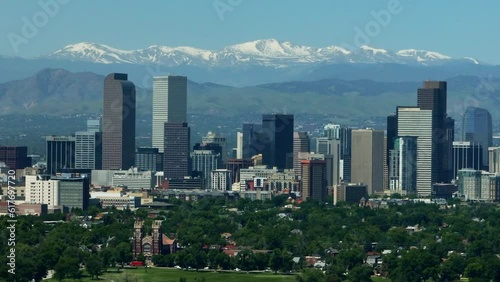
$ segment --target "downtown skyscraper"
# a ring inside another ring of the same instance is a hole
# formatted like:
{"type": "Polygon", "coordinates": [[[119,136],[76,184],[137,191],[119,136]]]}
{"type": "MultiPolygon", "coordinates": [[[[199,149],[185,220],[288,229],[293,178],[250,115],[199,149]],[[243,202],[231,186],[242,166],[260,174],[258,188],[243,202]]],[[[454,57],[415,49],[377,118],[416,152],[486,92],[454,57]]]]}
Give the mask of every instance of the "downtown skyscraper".
{"type": "Polygon", "coordinates": [[[96,169],[98,170],[102,168],[102,137],[101,120],[87,120],[87,131],[79,131],[75,133],[76,142],[75,147],[75,169],[96,169]]]}
{"type": "Polygon", "coordinates": [[[187,122],[187,77],[183,76],[160,76],[153,78],[153,91],[152,114],[152,147],[158,148],[160,153],[164,152],[164,122],[177,123],[183,123],[187,122]]]}
{"type": "Polygon", "coordinates": [[[454,131],[454,120],[447,118],[447,83],[444,81],[424,81],[423,87],[418,89],[417,103],[417,107],[423,110],[432,110],[432,140],[435,153],[432,159],[433,165],[433,171],[435,171],[435,182],[449,182],[452,177],[452,147],[453,137],[449,133],[454,131]]]}
{"type": "Polygon", "coordinates": [[[244,159],[250,159],[254,156],[263,152],[264,148],[262,141],[262,124],[243,124],[242,157],[244,159]]]}
{"type": "Polygon", "coordinates": [[[263,115],[262,128],[262,140],[264,149],[263,152],[263,163],[270,167],[277,167],[278,169],[293,168],[293,160],[291,166],[287,168],[287,158],[289,157],[293,159],[293,143],[294,121],[293,115],[279,114],[272,114],[270,115],[263,115]]]}
{"type": "Polygon", "coordinates": [[[103,120],[103,124],[102,128],[103,132],[102,151],[103,149],[102,169],[128,169],[134,165],[135,157],[136,107],[136,91],[135,86],[132,82],[128,81],[128,75],[120,73],[112,73],[107,76],[104,83],[103,120]]]}
{"type": "Polygon", "coordinates": [[[473,107],[468,107],[465,112],[463,116],[462,125],[462,141],[476,142],[480,144],[482,148],[482,169],[487,169],[488,165],[488,148],[492,146],[492,118],[490,113],[485,109],[473,107]]]}
{"type": "Polygon", "coordinates": [[[417,137],[411,136],[407,136],[403,137],[398,137],[394,139],[393,146],[389,153],[389,190],[393,193],[397,193],[405,195],[410,194],[416,194],[417,190],[416,182],[417,168],[417,137]]]}
{"type": "Polygon", "coordinates": [[[419,196],[431,196],[432,184],[436,182],[438,171],[433,168],[441,163],[436,162],[437,153],[436,148],[436,142],[433,142],[433,120],[434,116],[432,110],[423,110],[417,107],[397,107],[397,137],[412,137],[416,138],[416,184],[417,188],[416,191],[419,196]]]}
{"type": "Polygon", "coordinates": [[[165,179],[181,179],[187,176],[191,176],[191,171],[190,144],[190,129],[186,123],[176,123],[166,122],[164,125],[164,156],[163,167],[165,179]]]}
{"type": "Polygon", "coordinates": [[[47,163],[46,174],[54,175],[62,169],[68,169],[75,168],[75,144],[76,138],[73,136],[46,136],[46,149],[47,163]]]}
{"type": "Polygon", "coordinates": [[[351,165],[352,171],[351,178],[351,182],[356,183],[362,183],[367,185],[368,194],[378,193],[384,191],[383,182],[383,177],[384,173],[383,169],[384,157],[384,153],[383,149],[384,143],[384,132],[379,130],[367,129],[361,130],[352,130],[352,144],[351,148],[352,152],[352,160],[351,165]]]}
{"type": "Polygon", "coordinates": [[[299,158],[298,157],[299,152],[310,152],[310,141],[307,132],[296,132],[298,131],[294,132],[293,147],[293,168],[296,175],[300,175],[301,171],[301,162],[299,158]]]}

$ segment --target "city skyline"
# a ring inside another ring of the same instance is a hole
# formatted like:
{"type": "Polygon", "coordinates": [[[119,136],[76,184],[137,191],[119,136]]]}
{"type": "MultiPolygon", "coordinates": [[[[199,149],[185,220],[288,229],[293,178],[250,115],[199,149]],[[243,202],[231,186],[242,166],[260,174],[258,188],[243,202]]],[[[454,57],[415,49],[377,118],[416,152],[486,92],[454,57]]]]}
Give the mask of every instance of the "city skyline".
{"type": "Polygon", "coordinates": [[[314,281],[500,281],[500,122],[500,33],[493,31],[500,25],[499,0],[485,0],[479,4],[468,0],[318,0],[171,0],[167,1],[107,0],[4,0],[0,4],[0,184],[0,236],[5,240],[0,246],[0,281],[130,281],[314,281]]]}

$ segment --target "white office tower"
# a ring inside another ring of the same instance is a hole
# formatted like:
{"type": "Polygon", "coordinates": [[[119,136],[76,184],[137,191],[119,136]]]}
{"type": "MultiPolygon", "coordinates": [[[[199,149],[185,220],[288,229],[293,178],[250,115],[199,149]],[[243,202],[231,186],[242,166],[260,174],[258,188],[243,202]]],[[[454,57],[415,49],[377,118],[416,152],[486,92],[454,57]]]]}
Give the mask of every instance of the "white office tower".
{"type": "Polygon", "coordinates": [[[77,131],[75,134],[75,169],[102,169],[102,137],[101,120],[87,120],[87,131],[77,131]]]}
{"type": "Polygon", "coordinates": [[[236,157],[238,159],[243,159],[243,133],[241,132],[237,132],[237,140],[236,157]]]}
{"type": "Polygon", "coordinates": [[[44,180],[38,176],[27,175],[25,178],[25,199],[26,203],[41,204],[47,204],[48,209],[53,209],[59,206],[60,190],[59,184],[60,184],[58,180],[44,180]]]}
{"type": "Polygon", "coordinates": [[[158,148],[160,153],[164,152],[164,122],[177,123],[183,123],[187,122],[187,77],[183,76],[161,76],[153,78],[153,93],[152,116],[152,147],[158,148]]]}
{"type": "Polygon", "coordinates": [[[433,172],[433,153],[432,110],[421,110],[420,108],[412,107],[398,107],[397,118],[398,126],[397,137],[412,136],[417,138],[416,175],[416,188],[418,196],[430,196],[432,191],[432,184],[436,181],[437,177],[433,172]]]}
{"type": "Polygon", "coordinates": [[[232,183],[231,182],[231,171],[230,171],[226,169],[219,169],[211,171],[211,186],[212,190],[222,191],[226,191],[231,190],[232,183]]]}
{"type": "Polygon", "coordinates": [[[340,139],[340,136],[341,126],[342,125],[329,123],[324,126],[324,137],[326,137],[332,139],[340,139]]]}

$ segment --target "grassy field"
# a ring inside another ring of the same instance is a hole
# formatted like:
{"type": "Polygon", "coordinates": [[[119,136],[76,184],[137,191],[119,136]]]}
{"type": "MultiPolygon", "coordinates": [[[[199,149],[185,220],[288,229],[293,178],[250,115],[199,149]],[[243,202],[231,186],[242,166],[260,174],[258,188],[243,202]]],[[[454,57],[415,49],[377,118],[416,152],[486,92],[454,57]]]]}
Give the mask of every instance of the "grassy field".
{"type": "MultiPolygon", "coordinates": [[[[92,280],[87,276],[78,281],[85,282],[97,281],[130,282],[179,282],[181,278],[185,278],[187,282],[222,282],[226,281],[231,282],[235,281],[242,282],[295,282],[295,275],[278,275],[270,273],[260,273],[256,274],[252,273],[248,274],[245,272],[231,272],[229,273],[225,272],[197,271],[189,271],[173,269],[155,268],[138,268],[136,269],[123,269],[119,272],[108,272],[101,276],[99,280],[92,280]]],[[[390,280],[382,277],[372,277],[372,281],[377,282],[390,282],[390,280]]],[[[65,279],[64,282],[75,281],[72,279],[65,279]]],[[[50,279],[46,281],[58,281],[55,279],[50,279]]]]}
{"type": "MultiPolygon", "coordinates": [[[[137,269],[126,269],[121,271],[121,273],[107,273],[100,277],[100,281],[110,281],[119,282],[123,281],[138,282],[179,282],[179,278],[185,278],[187,282],[211,282],[230,281],[253,282],[295,282],[295,276],[291,275],[259,274],[248,274],[244,272],[236,273],[220,273],[201,271],[200,272],[171,269],[148,268],[147,270],[144,268],[139,268],[137,269]]],[[[85,277],[80,281],[88,282],[97,280],[91,280],[90,277],[85,277]]],[[[71,279],[67,279],[63,281],[74,281],[71,279]]],[[[50,281],[58,281],[54,279],[49,280],[50,281]]]]}

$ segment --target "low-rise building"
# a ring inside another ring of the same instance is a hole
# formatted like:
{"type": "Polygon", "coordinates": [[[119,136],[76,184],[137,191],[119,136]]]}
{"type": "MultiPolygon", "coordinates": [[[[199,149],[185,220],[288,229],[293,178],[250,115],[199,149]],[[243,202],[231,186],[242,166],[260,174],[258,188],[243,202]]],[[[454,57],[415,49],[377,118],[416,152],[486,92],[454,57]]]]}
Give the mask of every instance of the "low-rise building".
{"type": "Polygon", "coordinates": [[[368,198],[367,185],[360,183],[341,183],[343,184],[334,186],[333,201],[335,205],[339,202],[359,203],[362,198],[368,198]]]}
{"type": "Polygon", "coordinates": [[[46,215],[48,212],[48,205],[46,204],[33,204],[25,203],[16,206],[16,214],[19,215],[38,215],[36,216],[42,215],[46,215]]]}
{"type": "Polygon", "coordinates": [[[90,192],[91,199],[98,199],[99,202],[102,208],[115,207],[118,209],[131,209],[140,207],[141,203],[141,198],[133,196],[126,195],[122,192],[90,192]]]}

